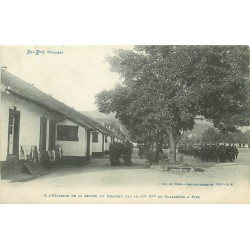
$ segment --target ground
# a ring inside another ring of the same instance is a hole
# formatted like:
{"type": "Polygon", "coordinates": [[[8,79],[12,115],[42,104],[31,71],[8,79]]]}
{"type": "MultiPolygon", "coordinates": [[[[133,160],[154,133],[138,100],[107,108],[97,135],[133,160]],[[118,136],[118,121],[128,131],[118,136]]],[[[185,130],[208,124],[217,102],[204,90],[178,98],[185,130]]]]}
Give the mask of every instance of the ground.
{"type": "Polygon", "coordinates": [[[0,197],[0,202],[7,203],[250,203],[250,149],[241,149],[238,159],[233,163],[223,163],[203,162],[192,157],[184,156],[184,162],[200,170],[196,172],[182,172],[178,170],[165,171],[152,169],[145,159],[139,159],[136,150],[133,154],[132,160],[133,166],[110,166],[108,156],[92,160],[92,162],[86,166],[66,166],[57,168],[43,176],[24,182],[12,182],[5,180],[1,180],[0,197]]]}
{"type": "Polygon", "coordinates": [[[132,186],[165,185],[172,182],[211,183],[216,183],[229,184],[239,182],[250,182],[250,149],[241,149],[240,151],[239,158],[233,163],[223,163],[203,162],[188,156],[184,156],[184,162],[187,162],[193,166],[201,168],[204,172],[181,172],[178,170],[162,171],[150,169],[149,163],[147,163],[145,159],[139,159],[136,150],[133,154],[132,160],[133,164],[132,166],[110,166],[108,156],[101,158],[91,160],[93,161],[88,165],[83,167],[75,166],[65,166],[44,176],[30,181],[23,185],[28,185],[30,183],[53,186],[53,187],[68,186],[132,186]]]}

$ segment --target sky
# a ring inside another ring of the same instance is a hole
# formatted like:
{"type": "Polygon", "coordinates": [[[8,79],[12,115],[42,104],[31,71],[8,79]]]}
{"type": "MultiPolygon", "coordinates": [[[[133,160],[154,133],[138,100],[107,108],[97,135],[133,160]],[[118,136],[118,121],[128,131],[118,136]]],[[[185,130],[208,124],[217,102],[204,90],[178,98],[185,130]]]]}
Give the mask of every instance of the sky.
{"type": "Polygon", "coordinates": [[[97,110],[97,108],[94,103],[96,94],[105,89],[111,89],[119,80],[119,74],[111,72],[109,63],[104,60],[107,55],[113,55],[115,49],[123,48],[124,49],[132,49],[134,46],[0,46],[0,65],[7,67],[7,71],[27,82],[32,84],[39,89],[48,94],[52,94],[53,97],[69,106],[81,111],[97,110]],[[28,54],[28,50],[32,51],[39,50],[45,52],[35,56],[35,53],[28,54]],[[64,54],[50,54],[46,51],[62,51],[64,54]]]}
{"type": "MultiPolygon", "coordinates": [[[[7,67],[7,71],[31,84],[46,93],[51,94],[54,98],[79,111],[89,111],[98,109],[94,103],[96,94],[105,89],[111,89],[119,81],[119,76],[116,72],[111,72],[109,63],[104,60],[107,55],[114,55],[114,50],[119,49],[133,49],[133,45],[122,46],[117,46],[0,46],[0,65],[7,67]],[[34,51],[38,50],[46,52],[40,55],[28,54],[28,50],[34,51]],[[62,51],[64,54],[50,54],[46,51],[62,51]]],[[[241,129],[244,133],[249,127],[243,127],[241,129]]]]}

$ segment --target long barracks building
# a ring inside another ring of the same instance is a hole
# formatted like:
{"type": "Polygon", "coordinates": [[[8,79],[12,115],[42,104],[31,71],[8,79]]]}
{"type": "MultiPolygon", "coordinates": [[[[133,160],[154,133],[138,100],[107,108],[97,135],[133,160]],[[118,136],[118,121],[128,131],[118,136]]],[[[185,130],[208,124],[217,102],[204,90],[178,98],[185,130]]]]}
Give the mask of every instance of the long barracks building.
{"type": "Polygon", "coordinates": [[[41,151],[47,151],[54,148],[58,145],[62,148],[62,161],[66,163],[84,164],[96,155],[103,155],[108,149],[108,143],[112,140],[122,140],[123,136],[118,134],[79,112],[41,91],[32,85],[2,69],[1,72],[1,100],[0,147],[0,162],[12,160],[22,160],[24,153],[32,147],[35,147],[41,151]]]}

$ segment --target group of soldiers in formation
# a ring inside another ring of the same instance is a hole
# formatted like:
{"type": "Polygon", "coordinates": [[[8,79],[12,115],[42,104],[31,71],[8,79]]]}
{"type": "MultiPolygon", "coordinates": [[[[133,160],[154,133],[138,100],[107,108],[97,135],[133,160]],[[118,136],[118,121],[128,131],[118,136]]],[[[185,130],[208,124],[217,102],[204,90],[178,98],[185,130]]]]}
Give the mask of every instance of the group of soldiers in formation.
{"type": "Polygon", "coordinates": [[[109,149],[110,153],[110,158],[109,158],[111,166],[116,166],[121,164],[122,163],[121,159],[123,159],[124,163],[124,165],[128,166],[132,166],[131,156],[132,156],[133,149],[133,145],[128,139],[127,141],[119,142],[111,142],[110,145],[109,149]]]}
{"type": "Polygon", "coordinates": [[[178,151],[180,153],[191,156],[194,156],[195,158],[199,158],[204,161],[225,162],[234,162],[236,158],[237,159],[239,152],[236,146],[231,145],[225,146],[227,145],[206,145],[202,144],[204,145],[184,146],[179,146],[178,151]]]}
{"type": "MultiPolygon", "coordinates": [[[[181,145],[177,148],[179,153],[195,157],[207,162],[211,161],[216,162],[233,162],[237,159],[239,152],[238,148],[233,145],[210,145],[203,144],[199,145],[181,145]]],[[[123,159],[125,165],[130,166],[132,165],[131,158],[133,150],[133,144],[129,140],[121,142],[114,142],[110,143],[110,148],[109,146],[110,154],[110,158],[109,158],[111,166],[116,166],[122,163],[121,159],[123,159]]],[[[142,144],[138,144],[138,155],[141,160],[143,157],[149,150],[146,146],[142,144]]],[[[154,154],[163,154],[162,146],[157,146],[154,154]]]]}

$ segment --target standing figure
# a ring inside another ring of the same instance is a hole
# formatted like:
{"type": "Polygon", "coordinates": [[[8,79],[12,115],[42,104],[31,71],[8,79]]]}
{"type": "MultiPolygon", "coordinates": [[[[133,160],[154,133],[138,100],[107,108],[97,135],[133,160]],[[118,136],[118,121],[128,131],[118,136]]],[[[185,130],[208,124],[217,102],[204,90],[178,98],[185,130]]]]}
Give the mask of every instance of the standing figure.
{"type": "Polygon", "coordinates": [[[156,160],[157,163],[160,159],[162,159],[163,155],[163,153],[162,144],[160,143],[159,142],[156,146],[155,156],[156,160]]]}
{"type": "Polygon", "coordinates": [[[121,144],[119,142],[115,142],[114,145],[114,151],[115,165],[120,165],[120,160],[122,151],[121,153],[121,144]]]}
{"type": "Polygon", "coordinates": [[[115,164],[115,149],[114,144],[115,143],[111,142],[109,148],[110,154],[109,159],[111,166],[114,166],[115,164]]]}
{"type": "Polygon", "coordinates": [[[63,154],[63,151],[61,145],[57,144],[55,147],[55,160],[56,164],[57,164],[61,163],[63,154]]]}
{"type": "Polygon", "coordinates": [[[234,149],[235,159],[239,158],[238,157],[239,151],[237,147],[235,146],[234,145],[234,149]]]}
{"type": "Polygon", "coordinates": [[[138,147],[138,155],[140,159],[143,159],[143,144],[139,144],[138,147]]]}
{"type": "Polygon", "coordinates": [[[132,157],[133,148],[133,144],[127,140],[124,145],[123,154],[124,160],[124,164],[128,166],[132,166],[131,155],[132,157]]]}

